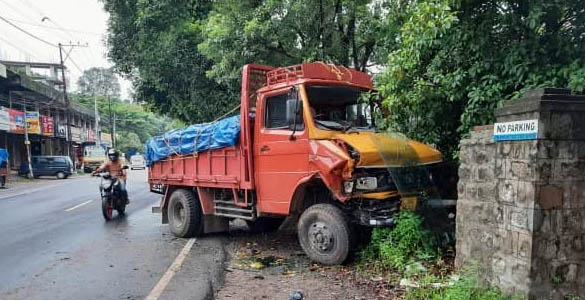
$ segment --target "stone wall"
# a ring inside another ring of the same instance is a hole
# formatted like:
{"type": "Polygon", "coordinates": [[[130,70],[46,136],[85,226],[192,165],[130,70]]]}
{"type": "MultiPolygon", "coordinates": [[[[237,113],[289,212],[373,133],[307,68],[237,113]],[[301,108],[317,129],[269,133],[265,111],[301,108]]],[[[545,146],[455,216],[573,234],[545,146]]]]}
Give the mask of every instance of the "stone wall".
{"type": "Polygon", "coordinates": [[[493,126],[476,128],[469,137],[461,142],[461,164],[459,172],[457,215],[457,266],[475,265],[484,279],[510,293],[524,295],[532,299],[564,299],[568,296],[578,296],[585,300],[585,96],[570,96],[566,90],[542,89],[527,94],[524,99],[518,100],[496,111],[496,122],[539,119],[539,136],[537,140],[493,142],[493,126]]]}

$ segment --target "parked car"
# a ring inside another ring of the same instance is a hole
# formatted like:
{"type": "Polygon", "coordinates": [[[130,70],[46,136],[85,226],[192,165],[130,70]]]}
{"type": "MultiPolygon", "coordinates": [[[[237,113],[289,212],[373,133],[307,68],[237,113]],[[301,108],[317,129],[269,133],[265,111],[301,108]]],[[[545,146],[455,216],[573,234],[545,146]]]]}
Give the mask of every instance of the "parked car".
{"type": "MultiPolygon", "coordinates": [[[[74,166],[72,160],[67,156],[33,156],[31,161],[33,172],[34,177],[47,176],[55,176],[59,179],[65,179],[74,173],[74,166]]],[[[21,164],[19,171],[19,175],[25,176],[29,174],[29,169],[28,162],[26,161],[21,164]]]]}
{"type": "Polygon", "coordinates": [[[146,169],[145,160],[143,156],[138,154],[136,155],[131,156],[130,161],[131,161],[130,168],[131,170],[138,169],[146,169]]]}

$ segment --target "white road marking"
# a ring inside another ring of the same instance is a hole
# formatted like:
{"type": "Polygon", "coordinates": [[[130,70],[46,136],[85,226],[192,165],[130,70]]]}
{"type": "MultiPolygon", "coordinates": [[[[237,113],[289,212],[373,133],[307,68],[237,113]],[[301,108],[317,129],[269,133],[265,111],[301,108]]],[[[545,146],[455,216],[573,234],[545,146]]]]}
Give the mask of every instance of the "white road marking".
{"type": "Polygon", "coordinates": [[[184,247],[178,255],[175,260],[171,265],[163,276],[145,299],[146,300],[157,300],[160,296],[174,275],[180,270],[183,263],[190,250],[194,244],[197,238],[191,238],[184,247]]]}
{"type": "Polygon", "coordinates": [[[75,209],[85,205],[93,201],[94,200],[88,200],[88,201],[81,203],[70,208],[65,210],[67,212],[69,212],[75,209]]]}

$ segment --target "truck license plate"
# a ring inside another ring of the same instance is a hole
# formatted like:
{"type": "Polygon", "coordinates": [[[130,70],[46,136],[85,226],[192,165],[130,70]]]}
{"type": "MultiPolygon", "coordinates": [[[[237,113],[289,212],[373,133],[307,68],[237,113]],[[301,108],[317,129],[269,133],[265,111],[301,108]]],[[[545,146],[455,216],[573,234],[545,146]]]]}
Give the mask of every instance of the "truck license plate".
{"type": "Polygon", "coordinates": [[[164,189],[165,185],[161,184],[151,184],[150,189],[150,191],[155,193],[164,194],[164,189]]]}

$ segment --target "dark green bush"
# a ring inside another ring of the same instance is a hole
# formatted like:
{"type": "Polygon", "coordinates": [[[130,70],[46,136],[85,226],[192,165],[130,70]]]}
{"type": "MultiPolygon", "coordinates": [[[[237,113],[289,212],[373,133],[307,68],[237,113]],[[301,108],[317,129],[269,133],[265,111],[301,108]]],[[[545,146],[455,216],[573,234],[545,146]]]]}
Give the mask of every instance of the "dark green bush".
{"type": "Polygon", "coordinates": [[[433,239],[431,234],[422,227],[422,218],[414,213],[405,211],[397,213],[395,217],[397,224],[393,229],[383,228],[375,228],[372,233],[371,241],[360,253],[360,258],[361,262],[366,264],[373,263],[394,268],[400,271],[404,271],[407,265],[414,262],[427,261],[431,260],[437,257],[438,253],[433,246],[433,239]]]}

